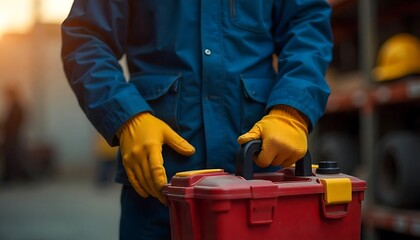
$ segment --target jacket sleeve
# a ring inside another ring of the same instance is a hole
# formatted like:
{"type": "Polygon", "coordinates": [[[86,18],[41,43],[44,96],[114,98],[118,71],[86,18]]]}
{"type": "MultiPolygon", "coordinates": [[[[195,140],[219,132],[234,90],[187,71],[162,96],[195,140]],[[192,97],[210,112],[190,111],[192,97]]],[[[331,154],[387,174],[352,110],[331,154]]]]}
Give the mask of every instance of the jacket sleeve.
{"type": "Polygon", "coordinates": [[[103,0],[75,0],[69,15],[62,24],[62,59],[66,76],[74,92],[81,107],[93,125],[105,138],[111,145],[118,145],[118,140],[115,136],[116,132],[124,122],[137,113],[151,110],[147,103],[140,95],[134,86],[126,81],[119,60],[124,54],[127,38],[127,32],[129,21],[129,1],[103,0]]]}
{"type": "Polygon", "coordinates": [[[274,33],[276,53],[278,54],[278,70],[277,81],[269,97],[267,108],[280,104],[288,105],[295,108],[308,117],[311,123],[311,128],[324,113],[330,90],[325,80],[325,73],[331,60],[332,50],[332,36],[330,22],[331,6],[324,0],[289,0],[285,1],[275,1],[278,5],[274,15],[274,33]]]}

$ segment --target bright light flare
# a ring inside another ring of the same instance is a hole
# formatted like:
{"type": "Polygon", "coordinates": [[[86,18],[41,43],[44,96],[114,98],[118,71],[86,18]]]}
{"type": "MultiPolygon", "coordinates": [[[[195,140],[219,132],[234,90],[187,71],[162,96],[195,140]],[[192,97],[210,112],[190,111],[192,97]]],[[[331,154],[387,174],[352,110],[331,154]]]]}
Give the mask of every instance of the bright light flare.
{"type": "Polygon", "coordinates": [[[39,17],[39,21],[43,23],[54,23],[58,24],[62,22],[69,13],[73,0],[0,0],[0,38],[5,33],[11,32],[16,33],[23,33],[29,30],[33,25],[35,16],[39,17]],[[40,4],[39,11],[36,15],[36,8],[36,3],[40,4]]]}
{"type": "Polygon", "coordinates": [[[12,0],[14,1],[6,0],[0,0],[0,36],[6,32],[24,32],[29,29],[33,22],[33,18],[32,1],[30,0],[12,0]]]}
{"type": "Polygon", "coordinates": [[[42,0],[40,19],[41,22],[56,23],[61,23],[67,16],[70,10],[73,0],[42,0]]]}

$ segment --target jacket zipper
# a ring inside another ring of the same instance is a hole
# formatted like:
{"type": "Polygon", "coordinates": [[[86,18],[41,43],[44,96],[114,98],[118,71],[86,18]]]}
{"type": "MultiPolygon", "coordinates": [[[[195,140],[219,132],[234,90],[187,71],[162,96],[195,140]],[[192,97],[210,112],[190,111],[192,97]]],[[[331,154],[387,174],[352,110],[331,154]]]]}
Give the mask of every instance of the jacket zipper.
{"type": "Polygon", "coordinates": [[[230,0],[230,11],[231,17],[236,17],[235,4],[235,0],[230,0]]]}

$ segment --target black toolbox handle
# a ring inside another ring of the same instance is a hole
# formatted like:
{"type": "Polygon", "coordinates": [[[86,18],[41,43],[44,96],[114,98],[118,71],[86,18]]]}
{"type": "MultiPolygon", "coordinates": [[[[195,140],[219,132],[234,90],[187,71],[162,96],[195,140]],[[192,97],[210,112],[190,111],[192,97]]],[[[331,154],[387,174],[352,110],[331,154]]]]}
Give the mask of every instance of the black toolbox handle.
{"type": "MultiPolygon", "coordinates": [[[[235,175],[240,176],[248,180],[253,179],[253,156],[257,154],[261,151],[262,141],[260,140],[253,140],[246,143],[241,146],[238,152],[236,160],[236,171],[235,175]]],[[[296,162],[295,167],[295,176],[312,176],[312,166],[311,156],[308,150],[304,157],[296,162]]]]}

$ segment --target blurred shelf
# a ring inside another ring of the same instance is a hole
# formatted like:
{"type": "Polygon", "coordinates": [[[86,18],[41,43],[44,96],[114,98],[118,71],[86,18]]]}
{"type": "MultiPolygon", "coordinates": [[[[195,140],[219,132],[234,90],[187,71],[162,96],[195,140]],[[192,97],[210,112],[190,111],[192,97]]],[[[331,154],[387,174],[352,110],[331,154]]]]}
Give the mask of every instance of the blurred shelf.
{"type": "Polygon", "coordinates": [[[358,2],[355,0],[328,0],[328,1],[335,11],[336,10],[345,9],[356,4],[358,2]]]}
{"type": "Polygon", "coordinates": [[[367,95],[364,82],[360,72],[356,71],[344,73],[337,73],[332,69],[327,76],[328,83],[331,88],[331,92],[326,109],[326,113],[336,113],[347,112],[357,110],[366,104],[368,95],[367,95]]]}
{"type": "Polygon", "coordinates": [[[420,13],[420,1],[416,0],[405,0],[403,1],[388,1],[392,4],[387,3],[386,5],[387,1],[384,2],[379,1],[380,5],[379,7],[380,7],[378,15],[378,20],[379,26],[387,26],[387,24],[391,23],[400,19],[403,17],[411,16],[415,17],[419,15],[420,13]],[[383,4],[386,6],[381,7],[381,4],[383,4]]]}
{"type": "Polygon", "coordinates": [[[419,77],[404,81],[399,81],[381,84],[378,85],[373,88],[370,93],[372,102],[375,106],[379,106],[383,105],[416,101],[420,99],[420,77],[419,77]]]}
{"type": "MultiPolygon", "coordinates": [[[[407,15],[413,15],[417,16],[418,12],[420,8],[420,2],[417,0],[405,0],[403,1],[379,1],[379,11],[381,11],[381,15],[379,17],[379,21],[383,23],[395,20],[402,16],[407,15]]],[[[348,9],[353,6],[357,5],[358,0],[328,0],[328,1],[335,12],[348,9]]]]}
{"type": "Polygon", "coordinates": [[[411,236],[420,237],[420,210],[413,210],[399,209],[387,207],[380,206],[376,206],[365,209],[363,216],[363,224],[367,227],[373,229],[380,229],[387,230],[404,234],[411,236]]]}
{"type": "Polygon", "coordinates": [[[326,108],[326,113],[332,113],[363,109],[361,110],[370,110],[374,107],[378,107],[383,106],[400,103],[406,103],[420,100],[420,76],[409,80],[403,80],[385,83],[377,83],[369,88],[352,90],[346,91],[342,90],[334,92],[333,90],[326,108]]]}
{"type": "Polygon", "coordinates": [[[358,26],[356,21],[357,17],[357,0],[329,0],[332,7],[332,17],[331,19],[332,29],[334,36],[334,41],[335,45],[345,42],[357,36],[357,32],[358,26]]]}
{"type": "Polygon", "coordinates": [[[326,114],[330,113],[345,112],[356,110],[357,110],[365,105],[367,101],[368,96],[364,90],[359,90],[355,91],[346,93],[340,92],[342,93],[332,93],[328,101],[328,103],[326,109],[326,114]]]}

